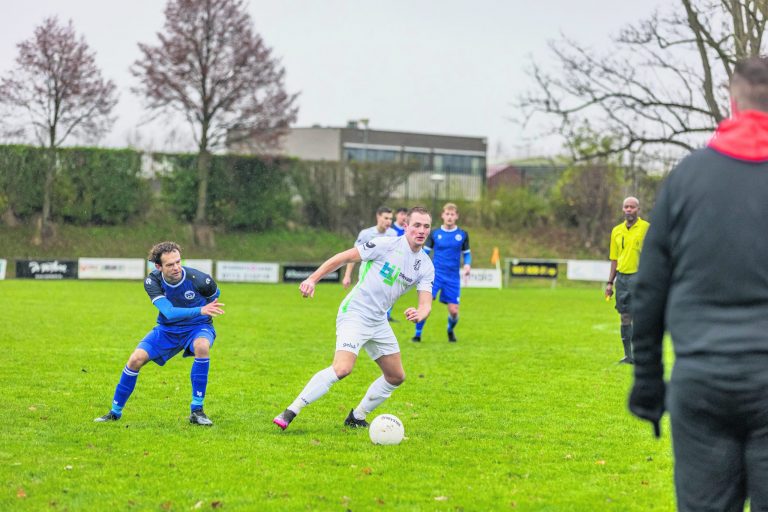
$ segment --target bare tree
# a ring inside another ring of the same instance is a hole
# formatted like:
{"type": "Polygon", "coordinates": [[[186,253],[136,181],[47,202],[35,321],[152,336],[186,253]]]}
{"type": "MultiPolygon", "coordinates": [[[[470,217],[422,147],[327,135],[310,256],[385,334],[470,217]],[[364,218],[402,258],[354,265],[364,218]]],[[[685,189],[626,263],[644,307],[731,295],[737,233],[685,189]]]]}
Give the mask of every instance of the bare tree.
{"type": "Polygon", "coordinates": [[[71,21],[65,26],[61,25],[56,17],[47,18],[35,30],[33,36],[17,45],[16,68],[3,77],[0,83],[0,103],[9,108],[12,121],[5,126],[21,138],[33,133],[40,145],[48,149],[43,195],[42,215],[36,242],[47,243],[53,235],[53,227],[51,223],[51,207],[57,161],[56,150],[71,136],[80,136],[87,139],[98,138],[110,128],[114,120],[109,116],[117,102],[116,87],[112,81],[105,81],[95,62],[95,55],[89,48],[83,37],[78,38],[71,21]]]}
{"type": "Polygon", "coordinates": [[[149,109],[159,113],[175,111],[183,114],[192,127],[198,150],[198,193],[195,220],[195,240],[201,245],[214,246],[213,233],[207,222],[207,202],[211,151],[224,145],[229,135],[231,143],[245,141],[261,149],[275,147],[279,138],[296,119],[297,109],[294,105],[297,95],[286,93],[284,83],[285,70],[253,28],[253,23],[241,0],[170,0],[166,6],[164,32],[158,34],[158,45],[138,44],[143,57],[133,64],[131,71],[140,81],[140,86],[133,90],[145,98],[149,109]]]}
{"type": "Polygon", "coordinates": [[[761,54],[768,13],[768,0],[679,0],[678,4],[666,6],[664,12],[658,11],[649,18],[622,30],[607,50],[596,51],[567,38],[549,44],[557,62],[552,73],[537,63],[533,63],[530,73],[537,87],[518,100],[527,122],[538,113],[557,119],[553,131],[569,138],[587,118],[593,125],[618,136],[618,143],[609,147],[609,153],[642,152],[661,145],[676,152],[689,151],[702,143],[705,134],[709,134],[729,110],[727,84],[737,59],[761,54]]]}

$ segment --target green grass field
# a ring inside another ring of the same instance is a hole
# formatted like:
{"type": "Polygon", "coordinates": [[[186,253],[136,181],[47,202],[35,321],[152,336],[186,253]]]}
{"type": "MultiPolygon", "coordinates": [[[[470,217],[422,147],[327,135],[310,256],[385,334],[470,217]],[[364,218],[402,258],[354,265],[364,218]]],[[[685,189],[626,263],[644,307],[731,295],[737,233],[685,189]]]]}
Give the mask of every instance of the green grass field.
{"type": "MultiPolygon", "coordinates": [[[[216,424],[213,428],[192,427],[188,422],[190,360],[178,357],[163,367],[146,365],[120,422],[98,425],[91,420],[107,411],[123,365],[139,339],[153,326],[156,313],[139,282],[44,282],[0,280],[4,356],[0,361],[3,432],[0,447],[0,510],[327,510],[486,511],[490,510],[553,511],[674,511],[669,430],[665,421],[661,441],[652,438],[650,425],[633,418],[626,410],[626,394],[631,381],[631,368],[615,364],[621,355],[617,314],[596,287],[555,288],[518,287],[501,290],[464,290],[458,344],[448,344],[445,337],[445,308],[437,303],[421,344],[410,343],[413,326],[402,322],[393,325],[400,341],[408,379],[376,413],[392,413],[403,419],[407,437],[400,446],[373,446],[366,431],[345,430],[341,422],[377,375],[377,366],[362,352],[356,370],[319,401],[306,408],[284,433],[270,420],[288,404],[316,371],[329,365],[334,351],[334,317],[344,291],[337,285],[320,285],[314,299],[302,299],[295,285],[221,284],[227,314],[215,321],[218,337],[212,353],[206,411],[216,424]]],[[[399,312],[416,300],[413,292],[395,306],[399,312]]]]}

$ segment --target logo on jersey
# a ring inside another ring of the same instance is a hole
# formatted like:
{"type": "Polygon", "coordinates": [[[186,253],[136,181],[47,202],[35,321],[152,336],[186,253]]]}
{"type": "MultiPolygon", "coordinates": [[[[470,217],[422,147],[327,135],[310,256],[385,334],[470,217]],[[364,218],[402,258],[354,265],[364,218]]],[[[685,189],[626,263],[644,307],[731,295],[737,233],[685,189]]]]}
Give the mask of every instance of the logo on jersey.
{"type": "Polygon", "coordinates": [[[389,286],[393,285],[400,273],[400,269],[395,266],[390,264],[389,262],[386,262],[379,273],[383,278],[384,283],[389,286]]]}
{"type": "Polygon", "coordinates": [[[152,282],[151,278],[147,278],[145,282],[147,285],[151,285],[152,283],[152,282]]]}
{"type": "Polygon", "coordinates": [[[440,241],[442,238],[442,234],[438,234],[437,237],[440,241]]]}
{"type": "Polygon", "coordinates": [[[191,300],[195,298],[195,292],[191,290],[189,290],[184,293],[184,297],[188,300],[191,300]]]}
{"type": "Polygon", "coordinates": [[[206,284],[210,284],[211,283],[211,279],[210,278],[206,278],[205,282],[206,284]]]}
{"type": "Polygon", "coordinates": [[[456,234],[455,236],[455,240],[457,241],[461,241],[462,239],[462,235],[460,234],[456,234]]]}
{"type": "Polygon", "coordinates": [[[364,247],[368,249],[372,249],[376,247],[376,245],[371,241],[369,241],[364,244],[364,247]]]}
{"type": "Polygon", "coordinates": [[[414,271],[418,271],[421,265],[421,260],[419,259],[417,259],[414,264],[414,271]]]}

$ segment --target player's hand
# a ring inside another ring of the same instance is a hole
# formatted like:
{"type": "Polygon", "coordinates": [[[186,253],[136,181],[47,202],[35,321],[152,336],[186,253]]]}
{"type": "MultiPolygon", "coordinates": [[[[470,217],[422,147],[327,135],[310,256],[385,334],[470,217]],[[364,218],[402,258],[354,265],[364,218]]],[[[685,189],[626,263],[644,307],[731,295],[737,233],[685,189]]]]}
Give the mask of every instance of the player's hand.
{"type": "Polygon", "coordinates": [[[613,295],[613,285],[611,284],[607,284],[605,290],[605,294],[606,300],[610,299],[613,295]]]}
{"type": "Polygon", "coordinates": [[[418,309],[411,307],[407,308],[404,313],[405,317],[408,321],[416,323],[421,320],[419,317],[418,309]]]}
{"type": "Polygon", "coordinates": [[[665,383],[663,378],[646,378],[640,379],[636,377],[628,401],[628,406],[631,412],[636,416],[650,422],[653,426],[654,437],[660,437],[660,422],[665,410],[665,383]]]}
{"type": "Polygon", "coordinates": [[[464,285],[467,287],[471,270],[471,269],[470,265],[466,264],[463,267],[463,275],[464,285]]]}
{"type": "Polygon", "coordinates": [[[215,317],[224,314],[225,312],[222,308],[226,305],[222,303],[218,303],[218,298],[212,301],[201,308],[201,314],[206,316],[215,317]]]}
{"type": "Polygon", "coordinates": [[[308,297],[313,297],[315,290],[315,283],[309,279],[307,279],[300,284],[300,291],[303,297],[307,298],[308,297]]]}
{"type": "Polygon", "coordinates": [[[350,286],[351,282],[351,278],[345,275],[342,281],[343,287],[345,289],[346,289],[350,286]]]}

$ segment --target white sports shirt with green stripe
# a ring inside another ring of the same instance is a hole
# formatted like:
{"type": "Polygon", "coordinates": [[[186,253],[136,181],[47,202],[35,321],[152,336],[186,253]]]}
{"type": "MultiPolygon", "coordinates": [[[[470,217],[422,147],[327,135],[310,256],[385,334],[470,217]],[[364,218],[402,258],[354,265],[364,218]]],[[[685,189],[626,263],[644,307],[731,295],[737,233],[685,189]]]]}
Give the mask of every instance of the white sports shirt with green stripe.
{"type": "Polygon", "coordinates": [[[357,316],[373,322],[386,321],[386,313],[400,296],[416,285],[417,290],[431,293],[434,279],[434,269],[431,259],[422,249],[415,253],[411,249],[406,237],[378,237],[356,247],[362,259],[360,277],[358,282],[343,301],[339,309],[339,315],[353,313],[357,316]]]}

